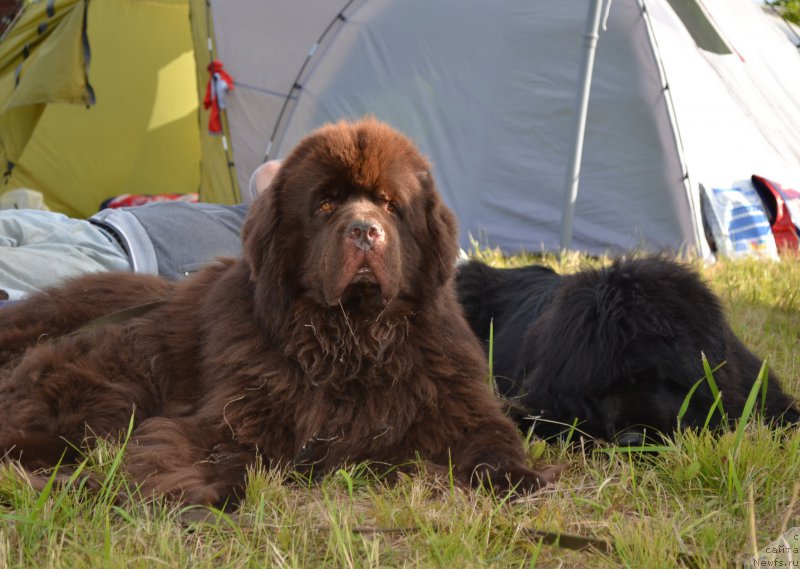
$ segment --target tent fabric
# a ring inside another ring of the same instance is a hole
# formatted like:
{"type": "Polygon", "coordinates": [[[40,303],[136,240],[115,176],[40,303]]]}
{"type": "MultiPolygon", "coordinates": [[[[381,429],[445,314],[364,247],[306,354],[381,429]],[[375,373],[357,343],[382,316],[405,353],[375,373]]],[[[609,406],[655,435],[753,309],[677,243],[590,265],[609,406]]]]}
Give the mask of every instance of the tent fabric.
{"type": "MultiPolygon", "coordinates": [[[[201,157],[194,47],[187,2],[169,1],[106,0],[82,2],[55,2],[55,15],[64,15],[57,27],[51,26],[43,15],[36,16],[35,10],[46,10],[47,2],[32,3],[0,45],[0,53],[18,51],[29,44],[30,59],[72,56],[61,64],[24,68],[20,88],[27,80],[54,90],[61,82],[52,67],[61,69],[65,83],[85,81],[78,24],[71,25],[70,32],[57,35],[69,22],[70,14],[82,15],[86,4],[86,28],[91,54],[88,74],[97,101],[91,107],[80,88],[73,97],[59,97],[44,105],[46,97],[33,88],[25,91],[24,103],[38,112],[38,121],[25,120],[4,111],[0,115],[0,141],[21,132],[29,138],[18,156],[10,157],[15,163],[4,189],[27,188],[42,191],[50,208],[82,218],[93,214],[105,199],[119,194],[196,192],[199,185],[201,157]],[[44,23],[55,29],[38,43],[22,40],[18,34],[28,36],[26,22],[33,29],[44,23]]],[[[13,58],[0,71],[0,98],[13,91],[13,58]]]]}
{"type": "MultiPolygon", "coordinates": [[[[460,220],[460,244],[468,249],[473,239],[506,252],[557,250],[588,2],[425,0],[151,0],[55,0],[55,7],[86,6],[85,27],[91,49],[88,79],[96,93],[97,105],[42,103],[25,96],[27,108],[39,108],[40,120],[13,119],[1,106],[12,96],[15,64],[7,64],[3,54],[20,51],[27,28],[19,22],[0,45],[0,143],[22,133],[21,152],[5,188],[26,187],[43,192],[51,209],[89,216],[105,198],[124,193],[199,193],[204,201],[235,203],[254,169],[267,158],[282,158],[304,134],[326,122],[372,114],[412,137],[432,162],[439,189],[460,220]],[[209,112],[199,104],[209,80],[208,64],[218,59],[236,83],[228,95],[220,135],[208,133],[209,112]]],[[[708,251],[701,215],[701,187],[726,188],[757,173],[790,188],[800,188],[800,54],[771,16],[751,0],[614,0],[597,48],[574,224],[573,248],[594,254],[635,249],[708,251]]],[[[62,43],[53,36],[33,47],[58,52],[62,43]]],[[[80,60],[69,76],[85,81],[80,60]]]]}
{"type": "MultiPolygon", "coordinates": [[[[212,134],[207,129],[210,119],[211,110],[199,105],[198,110],[199,137],[200,141],[200,178],[198,191],[203,201],[230,204],[242,202],[240,187],[237,180],[236,166],[232,153],[232,147],[229,141],[230,133],[226,112],[221,114],[222,134],[212,134]]],[[[195,62],[196,90],[198,94],[204,94],[209,80],[208,66],[217,56],[217,44],[213,18],[206,0],[189,0],[191,33],[195,62]]],[[[236,107],[241,108],[241,97],[236,107]]],[[[247,162],[257,164],[255,160],[247,162]]]]}
{"type": "MultiPolygon", "coordinates": [[[[304,134],[322,123],[372,113],[410,135],[432,160],[441,191],[461,222],[461,246],[469,246],[471,238],[507,251],[557,249],[577,78],[586,13],[585,3],[551,3],[514,0],[492,3],[477,1],[372,0],[357,4],[329,42],[320,48],[307,74],[271,157],[282,157],[304,134]]],[[[617,0],[612,5],[607,31],[599,39],[572,244],[578,249],[596,253],[613,249],[698,247],[700,236],[687,192],[661,81],[638,2],[617,0]]],[[[233,71],[239,59],[233,43],[222,57],[233,71]]],[[[241,133],[243,120],[231,109],[232,131],[241,133]]]]}
{"type": "Polygon", "coordinates": [[[85,32],[86,1],[67,0],[63,2],[33,4],[26,9],[15,25],[15,33],[0,45],[0,159],[10,167],[19,159],[47,104],[52,103],[72,103],[93,104],[94,96],[86,76],[88,56],[85,32]]]}
{"type": "MultiPolygon", "coordinates": [[[[198,14],[214,24],[210,35],[215,58],[222,62],[227,70],[236,81],[234,94],[229,97],[228,108],[223,118],[229,121],[230,143],[235,160],[235,185],[239,188],[247,188],[249,178],[255,168],[263,162],[271,135],[291,88],[311,49],[328,26],[337,21],[337,16],[343,7],[352,4],[345,0],[306,0],[302,2],[241,0],[233,6],[231,2],[207,2],[203,0],[192,0],[192,17],[196,38],[205,37],[207,29],[201,29],[202,23],[193,21],[198,14]]],[[[205,186],[201,194],[205,199],[220,194],[217,188],[232,184],[221,179],[211,187],[205,186]]],[[[206,46],[197,44],[196,52],[208,58],[206,46]]],[[[204,92],[207,76],[205,67],[211,59],[206,59],[202,68],[205,73],[201,92],[204,92]]],[[[202,116],[201,123],[206,124],[208,116],[202,116]]],[[[198,70],[202,64],[198,58],[198,70]]],[[[207,147],[204,143],[204,158],[207,147]]]]}
{"type": "Polygon", "coordinates": [[[652,3],[650,14],[658,25],[661,56],[665,62],[685,154],[694,180],[709,187],[729,187],[735,180],[749,179],[752,174],[759,173],[793,187],[800,182],[800,81],[800,52],[774,29],[760,7],[752,1],[704,0],[704,4],[732,50],[731,54],[721,55],[697,49],[679,19],[662,4],[652,3]]]}
{"type": "MultiPolygon", "coordinates": [[[[241,0],[237,11],[218,0],[211,0],[221,59],[239,82],[229,113],[240,186],[260,160],[265,145],[270,158],[281,157],[306,133],[325,122],[371,113],[411,136],[432,160],[441,191],[460,219],[462,247],[474,240],[511,252],[557,249],[580,56],[587,6],[584,2],[470,1],[374,0],[298,7],[290,2],[241,0]],[[255,32],[274,39],[281,49],[255,52],[249,39],[255,32]],[[333,23],[333,27],[317,48],[317,37],[333,23]]],[[[664,0],[615,0],[598,44],[575,219],[574,248],[592,253],[616,252],[633,248],[708,251],[702,228],[699,187],[727,187],[759,170],[791,185],[798,176],[797,135],[800,109],[793,85],[800,76],[799,54],[751,0],[688,0],[707,21],[689,31],[671,3],[664,0]]]]}

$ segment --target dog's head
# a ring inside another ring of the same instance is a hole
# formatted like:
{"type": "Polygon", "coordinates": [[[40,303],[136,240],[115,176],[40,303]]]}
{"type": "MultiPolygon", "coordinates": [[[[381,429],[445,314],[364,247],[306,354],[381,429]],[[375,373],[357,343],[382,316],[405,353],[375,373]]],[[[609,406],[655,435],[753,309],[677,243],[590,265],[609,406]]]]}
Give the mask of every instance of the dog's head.
{"type": "Polygon", "coordinates": [[[457,251],[455,218],[439,198],[426,160],[406,137],[374,119],[368,118],[354,123],[341,122],[323,127],[303,139],[286,159],[271,186],[253,205],[243,232],[245,258],[257,283],[269,283],[268,292],[290,302],[300,296],[309,298],[321,306],[357,305],[366,310],[378,310],[398,297],[418,304],[451,279],[457,251]]]}

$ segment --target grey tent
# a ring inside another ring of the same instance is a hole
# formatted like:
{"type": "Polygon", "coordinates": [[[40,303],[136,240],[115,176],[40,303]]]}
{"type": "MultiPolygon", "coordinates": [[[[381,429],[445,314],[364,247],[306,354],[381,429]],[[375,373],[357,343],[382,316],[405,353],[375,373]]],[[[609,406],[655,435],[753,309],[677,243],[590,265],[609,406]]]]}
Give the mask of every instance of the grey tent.
{"type": "MultiPolygon", "coordinates": [[[[240,185],[260,160],[283,156],[307,132],[325,122],[372,113],[413,137],[432,161],[441,192],[460,218],[462,245],[468,246],[471,238],[506,251],[557,250],[587,2],[452,0],[287,1],[241,0],[236,3],[210,1],[219,57],[239,83],[228,112],[240,185]]],[[[800,180],[800,55],[762,8],[749,0],[614,0],[599,40],[590,101],[573,242],[574,249],[597,253],[638,247],[707,250],[700,216],[699,185],[724,186],[757,173],[797,187],[800,180]]]]}

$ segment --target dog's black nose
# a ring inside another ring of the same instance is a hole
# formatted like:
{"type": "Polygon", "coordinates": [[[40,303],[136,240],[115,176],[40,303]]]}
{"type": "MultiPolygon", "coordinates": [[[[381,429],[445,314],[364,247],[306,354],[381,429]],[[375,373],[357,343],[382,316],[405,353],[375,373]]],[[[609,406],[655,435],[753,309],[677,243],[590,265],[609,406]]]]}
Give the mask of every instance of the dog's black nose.
{"type": "Polygon", "coordinates": [[[643,446],[647,440],[644,432],[642,429],[634,427],[630,427],[626,429],[618,432],[614,435],[614,442],[619,446],[643,446]]]}
{"type": "Polygon", "coordinates": [[[384,232],[380,224],[373,220],[367,219],[359,219],[351,223],[346,230],[346,236],[354,241],[356,246],[364,250],[372,248],[375,243],[383,239],[384,232]]]}

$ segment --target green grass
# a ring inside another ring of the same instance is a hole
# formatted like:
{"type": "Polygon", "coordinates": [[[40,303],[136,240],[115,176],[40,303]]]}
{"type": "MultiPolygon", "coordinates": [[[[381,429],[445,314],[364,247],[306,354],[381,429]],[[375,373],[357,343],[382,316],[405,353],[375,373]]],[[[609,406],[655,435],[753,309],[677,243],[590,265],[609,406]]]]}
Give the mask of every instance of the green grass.
{"type": "MultiPolygon", "coordinates": [[[[546,445],[535,439],[528,441],[530,458],[568,465],[559,482],[536,495],[513,501],[501,501],[483,492],[468,492],[420,478],[404,478],[390,485],[374,478],[363,465],[343,469],[310,486],[291,474],[258,469],[252,472],[246,499],[235,515],[133,501],[119,505],[112,497],[128,488],[119,467],[119,446],[102,444],[87,457],[84,471],[93,473],[101,490],[81,488],[81,476],[41,493],[31,490],[18,471],[8,465],[0,467],[0,567],[519,567],[723,567],[766,545],[786,529],[800,525],[800,429],[772,430],[750,416],[718,437],[705,432],[684,432],[664,441],[661,452],[626,451],[605,446],[586,453],[564,445],[546,445]],[[571,551],[542,543],[536,530],[597,538],[611,545],[607,550],[571,551]]],[[[779,263],[753,261],[723,262],[701,269],[724,303],[734,329],[779,374],[787,391],[800,396],[800,377],[796,345],[800,334],[800,259],[789,259],[779,263]]],[[[603,262],[579,257],[517,257],[509,260],[486,250],[480,254],[490,263],[508,266],[538,261],[566,271],[603,262]]],[[[756,384],[749,409],[759,406],[761,392],[756,384]]]]}

